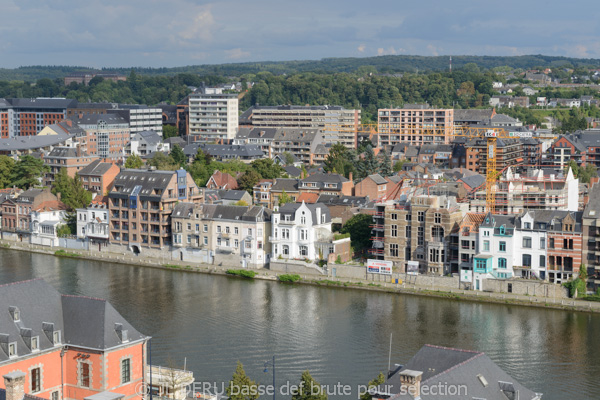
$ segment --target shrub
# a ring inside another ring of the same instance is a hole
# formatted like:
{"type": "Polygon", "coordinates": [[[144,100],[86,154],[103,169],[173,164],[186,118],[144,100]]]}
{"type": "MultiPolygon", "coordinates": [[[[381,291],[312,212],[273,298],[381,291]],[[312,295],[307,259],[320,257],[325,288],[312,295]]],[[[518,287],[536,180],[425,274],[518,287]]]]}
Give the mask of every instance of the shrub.
{"type": "Polygon", "coordinates": [[[334,240],[338,240],[348,238],[351,236],[350,233],[337,233],[335,234],[334,235],[334,240]]]}
{"type": "Polygon", "coordinates": [[[255,277],[257,272],[253,271],[240,269],[236,270],[232,269],[229,269],[225,272],[228,274],[251,279],[255,277]]]}
{"type": "Polygon", "coordinates": [[[291,283],[299,281],[301,279],[300,275],[294,274],[282,274],[284,275],[280,275],[278,278],[280,282],[286,282],[291,283]]]}
{"type": "Polygon", "coordinates": [[[343,263],[341,257],[341,255],[338,255],[335,262],[337,264],[341,264],[343,263]]]}

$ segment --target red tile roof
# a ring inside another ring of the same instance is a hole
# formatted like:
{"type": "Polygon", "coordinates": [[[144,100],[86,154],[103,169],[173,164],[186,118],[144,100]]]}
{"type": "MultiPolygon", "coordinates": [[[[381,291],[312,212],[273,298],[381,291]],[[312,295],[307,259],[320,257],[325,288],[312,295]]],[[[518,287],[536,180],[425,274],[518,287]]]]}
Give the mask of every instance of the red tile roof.
{"type": "Polygon", "coordinates": [[[316,203],[319,197],[319,193],[305,193],[307,192],[303,193],[298,197],[296,201],[297,203],[301,203],[303,201],[308,204],[312,204],[316,203]]]}

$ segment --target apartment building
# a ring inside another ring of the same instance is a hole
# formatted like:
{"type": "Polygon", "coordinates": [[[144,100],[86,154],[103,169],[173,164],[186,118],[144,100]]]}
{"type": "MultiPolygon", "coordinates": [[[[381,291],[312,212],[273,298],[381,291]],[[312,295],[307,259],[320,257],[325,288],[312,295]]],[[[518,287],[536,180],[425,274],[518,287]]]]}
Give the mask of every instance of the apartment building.
{"type": "Polygon", "coordinates": [[[326,173],[316,172],[299,181],[298,188],[300,194],[307,193],[312,193],[318,195],[326,194],[327,195],[337,195],[352,196],[353,194],[354,185],[353,181],[339,174],[333,173],[326,173]]]}
{"type": "Polygon", "coordinates": [[[135,253],[139,253],[145,249],[160,249],[171,244],[171,212],[178,202],[188,202],[197,203],[202,201],[202,195],[189,173],[182,169],[175,171],[168,171],[123,169],[115,179],[112,189],[109,194],[110,244],[125,246],[135,253]]]}
{"type": "Polygon", "coordinates": [[[305,106],[282,105],[278,106],[254,106],[247,110],[240,118],[254,128],[285,128],[308,129],[320,129],[323,133],[323,141],[330,144],[341,143],[347,147],[354,149],[357,145],[357,134],[361,119],[361,110],[355,109],[349,110],[339,106],[305,106]]]}
{"type": "Polygon", "coordinates": [[[394,266],[401,272],[407,272],[408,263],[412,261],[418,264],[420,273],[442,276],[452,272],[458,272],[458,244],[456,240],[456,235],[451,235],[459,230],[459,225],[463,217],[455,198],[444,196],[429,196],[423,195],[413,197],[407,200],[376,203],[372,236],[373,243],[371,253],[374,258],[394,262],[394,266]]]}
{"type": "Polygon", "coordinates": [[[80,171],[93,162],[99,160],[97,156],[91,156],[81,150],[81,146],[75,147],[55,147],[44,157],[43,162],[49,167],[49,171],[44,174],[44,185],[48,186],[52,186],[54,182],[56,174],[58,174],[63,167],[66,171],[68,176],[72,178],[80,171]]]}
{"type": "Polygon", "coordinates": [[[144,398],[139,389],[148,383],[147,344],[150,338],[140,333],[105,300],[82,296],[62,295],[49,284],[39,279],[0,285],[0,300],[5,309],[0,320],[0,374],[5,379],[0,384],[0,398],[5,399],[81,399],[85,398],[115,400],[122,398],[140,400],[144,398]]]}
{"type": "Polygon", "coordinates": [[[180,203],[172,210],[171,226],[173,234],[173,247],[179,249],[179,256],[180,260],[195,259],[203,259],[210,263],[224,264],[246,268],[262,268],[268,263],[271,250],[268,238],[271,228],[271,211],[262,206],[245,206],[180,203]]]}
{"type": "Polygon", "coordinates": [[[7,99],[0,99],[0,137],[5,138],[10,138],[20,136],[36,136],[45,126],[54,124],[65,119],[67,115],[67,109],[77,103],[77,100],[61,98],[11,98],[7,99]]]}
{"type": "Polygon", "coordinates": [[[334,261],[338,253],[344,262],[350,258],[350,242],[349,237],[336,242],[331,227],[331,216],[328,208],[321,203],[309,204],[304,203],[289,203],[282,206],[273,212],[272,219],[272,234],[270,238],[273,248],[272,259],[294,259],[316,261],[320,259],[329,260],[333,256],[334,261]]]}
{"type": "Polygon", "coordinates": [[[431,144],[448,144],[451,142],[454,124],[454,109],[433,109],[427,104],[417,104],[413,105],[406,105],[401,109],[378,109],[378,137],[380,146],[392,147],[400,143],[407,143],[419,145],[428,143],[431,144]]]}
{"type": "Polygon", "coordinates": [[[150,107],[145,105],[129,104],[114,104],[112,108],[106,111],[109,113],[121,116],[129,125],[131,134],[147,131],[152,131],[157,133],[162,138],[163,133],[162,129],[163,123],[163,113],[161,107],[150,107]]]}
{"type": "Polygon", "coordinates": [[[38,210],[42,210],[48,205],[56,205],[59,199],[55,195],[51,193],[49,188],[43,189],[30,188],[17,197],[5,199],[1,205],[2,209],[2,238],[12,240],[16,240],[30,242],[32,223],[32,213],[38,210]]]}
{"type": "Polygon", "coordinates": [[[299,129],[285,128],[277,131],[272,143],[272,154],[281,154],[288,152],[297,158],[302,162],[307,165],[315,163],[314,154],[318,145],[323,143],[323,132],[319,129],[299,129]]]}
{"type": "Polygon", "coordinates": [[[589,279],[588,284],[588,289],[595,292],[600,286],[600,185],[596,184],[592,188],[589,197],[589,201],[583,212],[582,221],[583,228],[582,251],[582,261],[587,265],[589,279]]]}
{"type": "MultiPolygon", "coordinates": [[[[518,139],[497,139],[496,144],[496,170],[501,171],[508,167],[518,167],[524,164],[523,143],[518,139]]],[[[487,170],[487,152],[488,154],[487,139],[469,139],[465,144],[466,152],[466,167],[470,170],[485,175],[487,170]]]]}
{"type": "Polygon", "coordinates": [[[195,93],[189,96],[189,105],[188,109],[189,117],[188,132],[189,140],[194,142],[198,141],[205,142],[228,142],[235,138],[238,127],[238,98],[236,94],[223,94],[219,88],[214,90],[203,90],[203,93],[195,93]]]}
{"type": "Polygon", "coordinates": [[[107,245],[109,241],[109,219],[108,198],[103,196],[94,199],[88,207],[79,209],[76,210],[77,216],[77,230],[76,234],[78,239],[89,240],[91,244],[107,245]]]}
{"type": "Polygon", "coordinates": [[[134,154],[143,157],[149,156],[151,154],[157,152],[168,152],[170,149],[170,145],[163,143],[162,136],[154,131],[149,130],[133,133],[131,133],[131,137],[129,142],[125,148],[125,155],[128,156],[134,154]]]}
{"type": "Polygon", "coordinates": [[[274,156],[272,153],[272,143],[278,131],[278,128],[240,128],[233,143],[236,144],[249,144],[258,146],[265,155],[270,158],[274,156]]]}
{"type": "MultiPolygon", "coordinates": [[[[495,206],[497,214],[516,214],[529,210],[554,210],[577,211],[579,206],[579,180],[575,177],[570,169],[565,173],[549,169],[529,169],[523,173],[515,173],[512,168],[508,168],[498,181],[495,193],[495,206]]],[[[486,212],[486,193],[484,189],[475,193],[474,198],[470,202],[470,210],[476,212],[486,212]]]]}
{"type": "Polygon", "coordinates": [[[103,162],[100,160],[96,160],[78,171],[79,178],[81,179],[83,187],[94,194],[94,196],[103,196],[108,194],[116,177],[120,173],[120,168],[115,164],[111,162],[103,162]]]}
{"type": "Polygon", "coordinates": [[[125,149],[130,140],[130,130],[129,125],[122,117],[112,114],[85,114],[73,118],[73,122],[79,125],[85,132],[85,136],[79,137],[77,139],[83,151],[91,155],[106,159],[122,160],[125,154],[125,149]]]}

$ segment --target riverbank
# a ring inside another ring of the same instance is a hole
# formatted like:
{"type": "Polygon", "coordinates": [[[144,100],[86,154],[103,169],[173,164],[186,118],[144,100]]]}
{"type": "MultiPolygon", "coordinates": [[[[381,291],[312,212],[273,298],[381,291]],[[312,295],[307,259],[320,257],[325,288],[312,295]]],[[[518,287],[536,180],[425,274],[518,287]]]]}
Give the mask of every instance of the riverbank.
{"type": "MultiPolygon", "coordinates": [[[[346,289],[354,289],[441,298],[462,301],[480,302],[535,307],[584,312],[600,313],[600,302],[592,302],[574,299],[558,299],[549,297],[503,293],[474,291],[429,285],[425,286],[407,282],[397,283],[371,281],[366,279],[352,278],[343,279],[318,275],[300,274],[301,278],[296,284],[304,284],[346,289]]],[[[62,257],[148,267],[161,269],[226,276],[237,279],[256,279],[278,281],[280,276],[286,273],[272,271],[268,269],[251,269],[257,274],[252,278],[238,277],[227,273],[228,267],[224,266],[200,264],[192,264],[166,258],[160,259],[137,256],[129,254],[119,254],[93,250],[77,250],[57,248],[52,248],[24,243],[0,240],[0,246],[6,249],[30,252],[62,257]]]]}

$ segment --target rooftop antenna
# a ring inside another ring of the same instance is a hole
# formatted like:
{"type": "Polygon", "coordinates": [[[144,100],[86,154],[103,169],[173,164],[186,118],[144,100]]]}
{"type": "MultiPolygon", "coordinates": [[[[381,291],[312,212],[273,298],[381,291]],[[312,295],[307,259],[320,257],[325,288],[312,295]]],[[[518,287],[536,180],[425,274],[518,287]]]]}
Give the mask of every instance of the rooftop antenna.
{"type": "Polygon", "coordinates": [[[449,65],[449,72],[452,73],[452,57],[450,54],[449,65]]]}

